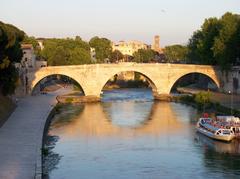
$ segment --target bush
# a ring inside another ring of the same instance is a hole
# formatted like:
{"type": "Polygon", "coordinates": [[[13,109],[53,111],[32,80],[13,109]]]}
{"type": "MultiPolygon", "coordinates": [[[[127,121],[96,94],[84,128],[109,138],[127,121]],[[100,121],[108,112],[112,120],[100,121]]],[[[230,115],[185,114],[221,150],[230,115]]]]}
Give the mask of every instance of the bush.
{"type": "Polygon", "coordinates": [[[72,103],[73,102],[73,98],[67,98],[66,101],[68,103],[72,103]]]}
{"type": "Polygon", "coordinates": [[[188,103],[194,103],[194,97],[190,95],[183,95],[185,96],[180,96],[180,101],[182,101],[188,103]]]}
{"type": "Polygon", "coordinates": [[[194,100],[199,108],[203,108],[205,105],[209,106],[210,104],[210,93],[208,92],[201,92],[197,93],[194,97],[194,100]]]}

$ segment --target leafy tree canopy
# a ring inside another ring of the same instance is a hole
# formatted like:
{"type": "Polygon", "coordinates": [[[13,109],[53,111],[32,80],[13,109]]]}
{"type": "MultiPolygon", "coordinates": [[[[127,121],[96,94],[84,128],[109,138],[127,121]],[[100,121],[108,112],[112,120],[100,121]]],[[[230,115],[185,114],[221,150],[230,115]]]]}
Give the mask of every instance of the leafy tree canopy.
{"type": "Polygon", "coordinates": [[[240,15],[227,12],[222,17],[218,19],[216,18],[212,18],[206,19],[200,30],[196,31],[190,39],[188,45],[189,50],[188,57],[189,61],[193,63],[201,64],[218,65],[220,66],[222,70],[229,70],[232,64],[236,64],[240,57],[240,15]]]}
{"type": "Polygon", "coordinates": [[[133,61],[140,63],[146,63],[150,62],[155,58],[156,52],[151,49],[139,49],[138,51],[133,54],[133,61]]]}
{"type": "Polygon", "coordinates": [[[119,50],[113,50],[115,51],[111,52],[109,59],[110,59],[110,62],[115,63],[113,62],[117,62],[125,57],[123,55],[119,50]]]}
{"type": "Polygon", "coordinates": [[[14,91],[16,86],[16,82],[18,78],[17,70],[16,70],[14,66],[14,62],[20,62],[22,57],[22,52],[20,43],[24,38],[24,32],[20,30],[16,27],[12,25],[3,23],[4,22],[0,22],[0,91],[3,95],[12,94],[14,91]]]}
{"type": "Polygon", "coordinates": [[[82,41],[80,37],[78,36],[74,39],[69,39],[71,38],[63,39],[46,39],[44,42],[44,49],[40,52],[41,56],[47,59],[49,65],[57,66],[60,65],[72,65],[87,64],[91,63],[90,48],[89,44],[86,42],[82,41]]]}
{"type": "Polygon", "coordinates": [[[89,45],[93,48],[95,48],[96,56],[97,60],[101,63],[104,62],[104,59],[109,58],[111,53],[112,53],[112,50],[111,41],[106,38],[100,38],[96,36],[97,37],[93,37],[89,42],[89,45]]]}
{"type": "Polygon", "coordinates": [[[188,48],[186,46],[178,45],[174,45],[170,46],[166,46],[163,51],[167,62],[173,63],[184,62],[186,61],[187,54],[188,52],[188,48]]]}

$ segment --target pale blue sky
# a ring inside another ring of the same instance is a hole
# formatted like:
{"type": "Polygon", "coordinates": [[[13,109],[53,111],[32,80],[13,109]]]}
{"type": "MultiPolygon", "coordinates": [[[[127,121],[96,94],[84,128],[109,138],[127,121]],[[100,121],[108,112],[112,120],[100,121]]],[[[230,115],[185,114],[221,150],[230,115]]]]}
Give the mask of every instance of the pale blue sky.
{"type": "Polygon", "coordinates": [[[186,43],[194,31],[199,29],[205,18],[212,17],[220,17],[227,11],[240,14],[240,0],[117,0],[29,0],[1,0],[0,5],[0,21],[13,24],[25,31],[28,35],[38,37],[74,37],[77,35],[81,36],[84,40],[88,40],[92,37],[97,35],[101,37],[106,37],[114,41],[125,40],[140,40],[151,45],[154,34],[160,34],[162,46],[173,44],[182,44],[186,43]]]}

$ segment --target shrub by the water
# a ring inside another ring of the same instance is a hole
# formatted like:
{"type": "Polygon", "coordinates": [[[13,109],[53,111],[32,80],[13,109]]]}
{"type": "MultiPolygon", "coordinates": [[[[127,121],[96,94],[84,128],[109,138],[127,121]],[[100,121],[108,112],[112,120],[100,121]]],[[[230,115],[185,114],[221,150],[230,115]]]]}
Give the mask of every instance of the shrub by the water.
{"type": "Polygon", "coordinates": [[[200,92],[198,93],[194,96],[194,100],[198,107],[199,108],[201,109],[205,107],[210,105],[210,93],[208,92],[200,92]]]}
{"type": "Polygon", "coordinates": [[[73,102],[73,98],[67,98],[66,101],[68,103],[72,103],[73,102]]]}

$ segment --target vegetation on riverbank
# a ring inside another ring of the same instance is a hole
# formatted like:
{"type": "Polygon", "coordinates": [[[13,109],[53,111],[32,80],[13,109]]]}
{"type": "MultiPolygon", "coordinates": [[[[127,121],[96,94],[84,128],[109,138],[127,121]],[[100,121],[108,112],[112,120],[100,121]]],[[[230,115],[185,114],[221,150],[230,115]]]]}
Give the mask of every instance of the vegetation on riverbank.
{"type": "Polygon", "coordinates": [[[0,108],[0,127],[1,127],[11,114],[15,108],[16,106],[12,101],[12,100],[7,97],[0,95],[0,99],[1,103],[0,108]]]}
{"type": "Polygon", "coordinates": [[[24,39],[24,35],[25,33],[16,27],[12,25],[8,24],[6,24],[0,21],[0,93],[4,95],[5,96],[9,94],[13,94],[17,85],[18,78],[18,74],[17,70],[14,65],[14,63],[22,61],[21,60],[23,55],[20,43],[24,39]]]}
{"type": "Polygon", "coordinates": [[[217,114],[215,115],[232,115],[240,117],[240,111],[226,107],[222,105],[218,102],[215,102],[211,101],[209,92],[199,92],[199,93],[191,95],[183,95],[176,97],[173,98],[174,101],[184,103],[192,106],[197,108],[199,111],[206,112],[213,112],[217,114]]]}

